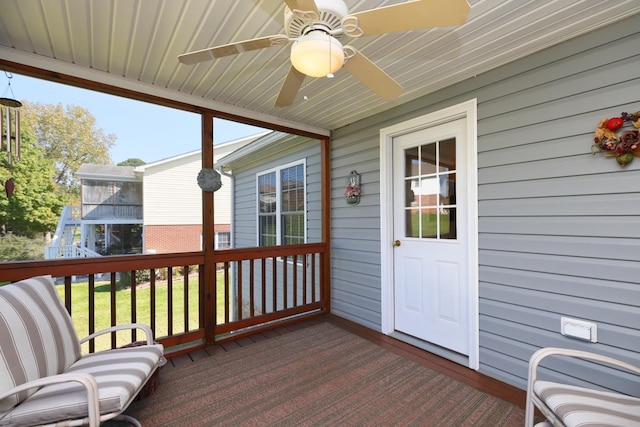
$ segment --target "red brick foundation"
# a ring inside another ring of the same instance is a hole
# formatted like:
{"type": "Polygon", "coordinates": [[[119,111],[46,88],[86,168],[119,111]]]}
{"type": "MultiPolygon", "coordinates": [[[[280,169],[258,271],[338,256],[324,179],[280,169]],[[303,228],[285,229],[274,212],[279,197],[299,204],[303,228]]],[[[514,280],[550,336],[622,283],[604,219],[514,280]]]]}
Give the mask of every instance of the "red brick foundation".
{"type": "Polygon", "coordinates": [[[200,251],[202,238],[202,225],[144,225],[144,250],[146,254],[153,250],[156,253],[168,253],[179,252],[200,251]]]}

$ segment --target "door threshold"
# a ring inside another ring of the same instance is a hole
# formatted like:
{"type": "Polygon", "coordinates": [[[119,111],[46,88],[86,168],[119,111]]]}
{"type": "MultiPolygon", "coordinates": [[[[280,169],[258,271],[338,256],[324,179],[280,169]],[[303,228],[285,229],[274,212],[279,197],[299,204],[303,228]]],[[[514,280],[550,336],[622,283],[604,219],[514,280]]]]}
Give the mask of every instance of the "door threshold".
{"type": "Polygon", "coordinates": [[[407,343],[421,349],[449,360],[469,368],[469,356],[450,350],[432,343],[422,340],[410,335],[397,331],[393,331],[388,335],[391,337],[407,343]]]}

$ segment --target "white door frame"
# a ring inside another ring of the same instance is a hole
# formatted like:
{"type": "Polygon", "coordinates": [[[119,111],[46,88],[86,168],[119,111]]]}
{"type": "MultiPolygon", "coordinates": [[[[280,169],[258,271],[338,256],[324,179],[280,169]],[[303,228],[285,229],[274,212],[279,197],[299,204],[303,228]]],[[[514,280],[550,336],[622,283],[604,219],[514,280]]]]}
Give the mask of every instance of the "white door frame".
{"type": "Polygon", "coordinates": [[[381,306],[382,322],[381,326],[383,334],[391,334],[394,330],[394,273],[392,240],[393,242],[393,206],[392,202],[393,190],[393,175],[392,142],[395,137],[461,118],[467,118],[467,141],[468,153],[466,166],[468,173],[468,255],[467,253],[469,280],[468,304],[469,310],[469,345],[468,368],[479,370],[479,308],[478,277],[478,232],[477,149],[477,100],[473,99],[468,101],[394,125],[380,129],[380,185],[381,227],[381,306]]]}

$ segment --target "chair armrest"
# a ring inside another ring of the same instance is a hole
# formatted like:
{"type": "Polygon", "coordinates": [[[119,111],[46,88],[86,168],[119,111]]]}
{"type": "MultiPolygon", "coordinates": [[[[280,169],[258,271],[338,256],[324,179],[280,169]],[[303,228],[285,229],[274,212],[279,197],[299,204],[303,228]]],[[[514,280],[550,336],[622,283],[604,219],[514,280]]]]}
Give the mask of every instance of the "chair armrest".
{"type": "Polygon", "coordinates": [[[606,356],[586,351],[562,348],[549,347],[540,349],[533,354],[529,361],[527,388],[527,395],[525,409],[525,427],[529,427],[533,426],[534,416],[534,401],[539,402],[533,391],[534,385],[537,379],[537,369],[542,360],[550,356],[566,356],[583,359],[598,361],[629,370],[629,371],[640,375],[640,368],[622,361],[606,356]]]}
{"type": "Polygon", "coordinates": [[[543,359],[549,356],[556,355],[566,356],[597,361],[607,363],[611,365],[623,368],[640,375],[640,368],[622,361],[606,356],[586,351],[562,348],[548,347],[550,348],[543,348],[535,352],[531,357],[529,363],[529,376],[530,382],[535,382],[537,375],[537,368],[543,359]]]}
{"type": "Polygon", "coordinates": [[[85,388],[87,393],[88,413],[89,426],[96,427],[100,426],[99,398],[97,382],[92,375],[85,373],[66,373],[46,377],[24,383],[5,392],[0,394],[0,400],[17,393],[28,390],[33,388],[37,388],[49,385],[68,382],[80,382],[85,388]]]}
{"type": "Polygon", "coordinates": [[[148,346],[153,344],[153,333],[151,329],[148,325],[140,323],[130,323],[126,324],[118,325],[106,328],[96,332],[80,340],[79,343],[82,344],[92,339],[105,334],[121,330],[127,330],[138,329],[142,330],[145,334],[148,346]]]}

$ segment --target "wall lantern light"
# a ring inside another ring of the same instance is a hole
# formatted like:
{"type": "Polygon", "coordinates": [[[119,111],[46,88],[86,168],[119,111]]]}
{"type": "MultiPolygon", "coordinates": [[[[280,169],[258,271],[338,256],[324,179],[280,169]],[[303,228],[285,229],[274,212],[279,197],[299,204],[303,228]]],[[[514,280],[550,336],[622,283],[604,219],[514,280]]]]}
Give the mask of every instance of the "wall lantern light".
{"type": "Polygon", "coordinates": [[[352,170],[347,178],[347,183],[345,191],[345,196],[347,203],[351,205],[355,205],[359,204],[361,195],[361,185],[360,181],[361,177],[355,170],[352,170]]]}

